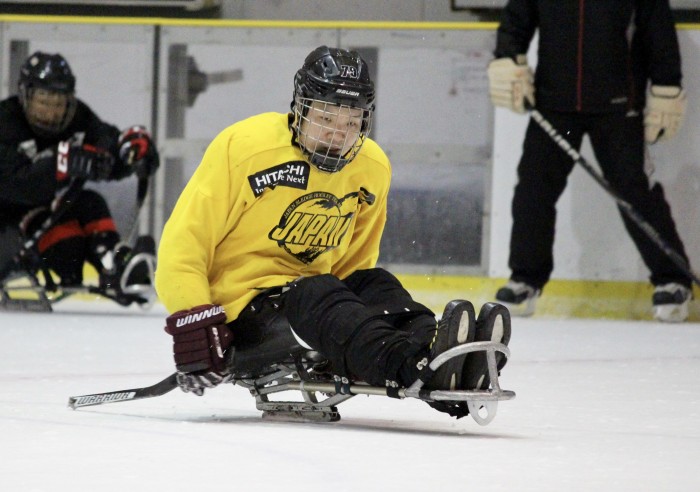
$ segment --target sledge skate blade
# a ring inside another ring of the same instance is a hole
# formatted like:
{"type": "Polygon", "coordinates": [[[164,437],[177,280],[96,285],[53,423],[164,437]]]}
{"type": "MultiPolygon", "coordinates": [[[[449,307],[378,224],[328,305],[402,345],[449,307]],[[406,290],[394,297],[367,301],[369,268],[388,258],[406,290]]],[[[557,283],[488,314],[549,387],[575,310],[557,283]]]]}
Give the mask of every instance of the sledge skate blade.
{"type": "Polygon", "coordinates": [[[255,397],[257,409],[263,412],[262,418],[266,420],[304,422],[334,422],[340,420],[340,415],[337,409],[336,405],[352,397],[354,395],[330,395],[336,386],[329,384],[323,384],[324,389],[329,389],[325,394],[326,398],[319,400],[323,395],[316,395],[322,391],[305,387],[308,381],[301,381],[301,377],[308,378],[309,374],[304,372],[305,367],[295,368],[280,363],[276,371],[254,379],[246,378],[233,380],[235,384],[247,388],[251,395],[255,397]],[[303,401],[273,401],[269,399],[270,395],[290,391],[302,396],[303,401]]]}
{"type": "Polygon", "coordinates": [[[7,312],[53,312],[51,302],[46,299],[33,299],[11,298],[8,296],[3,295],[0,301],[0,311],[7,312]]]}
{"type": "Polygon", "coordinates": [[[301,402],[297,403],[293,402],[267,402],[265,403],[258,403],[256,406],[258,410],[262,410],[262,419],[270,421],[303,422],[335,422],[340,420],[340,415],[336,407],[332,406],[327,407],[325,406],[319,407],[301,402]]]}

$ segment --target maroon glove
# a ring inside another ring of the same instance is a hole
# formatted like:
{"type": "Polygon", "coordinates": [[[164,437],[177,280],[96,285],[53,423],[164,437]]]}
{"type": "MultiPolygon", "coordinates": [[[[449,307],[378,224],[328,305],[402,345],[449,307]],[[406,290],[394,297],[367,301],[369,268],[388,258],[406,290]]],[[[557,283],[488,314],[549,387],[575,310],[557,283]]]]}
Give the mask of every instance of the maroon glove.
{"type": "Polygon", "coordinates": [[[177,371],[188,373],[212,371],[221,374],[227,373],[224,357],[224,352],[233,343],[233,335],[226,323],[226,318],[223,308],[218,305],[209,304],[197,306],[189,310],[178,311],[167,317],[165,331],[174,337],[173,350],[177,371]]]}

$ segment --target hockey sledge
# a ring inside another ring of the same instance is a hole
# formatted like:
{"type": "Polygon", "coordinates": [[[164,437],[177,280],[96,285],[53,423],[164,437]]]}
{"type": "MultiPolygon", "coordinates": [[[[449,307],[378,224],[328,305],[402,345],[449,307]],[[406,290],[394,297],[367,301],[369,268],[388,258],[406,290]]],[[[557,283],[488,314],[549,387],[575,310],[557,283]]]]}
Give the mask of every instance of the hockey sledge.
{"type": "MultiPolygon", "coordinates": [[[[86,285],[64,287],[57,284],[51,272],[44,264],[36,248],[40,239],[70,207],[75,198],[85,186],[85,179],[74,179],[64,191],[54,201],[51,214],[32,235],[23,239],[20,249],[7,264],[0,257],[0,311],[41,312],[51,312],[53,305],[69,297],[81,294],[106,298],[125,306],[134,302],[144,309],[150,308],[157,297],[154,287],[155,255],[147,252],[139,252],[130,260],[123,274],[119,289],[109,289],[96,285],[86,285]],[[147,265],[151,285],[125,285],[126,280],[135,266],[140,263],[147,265]]],[[[144,202],[148,188],[149,178],[139,178],[134,217],[136,218],[144,202]]],[[[136,221],[125,239],[130,245],[136,230],[136,221]]],[[[139,247],[140,236],[133,245],[135,250],[139,247]]]]}
{"type": "MultiPolygon", "coordinates": [[[[255,400],[256,408],[261,411],[263,419],[286,420],[309,422],[334,422],[340,420],[338,405],[357,395],[389,396],[389,391],[396,392],[392,396],[399,398],[414,398],[429,402],[466,402],[471,416],[479,425],[487,425],[494,419],[499,401],[514,399],[515,392],[501,389],[497,367],[496,353],[501,353],[505,358],[510,358],[510,350],[504,344],[492,342],[474,342],[461,345],[445,351],[430,363],[430,369],[435,370],[451,358],[478,351],[486,351],[490,384],[489,389],[468,391],[424,390],[422,381],[418,380],[409,387],[391,390],[335,377],[327,371],[327,362],[318,352],[305,350],[297,351],[284,362],[271,364],[264,368],[252,370],[253,359],[241,359],[242,366],[233,370],[232,383],[248,390],[255,400]],[[283,393],[291,398],[273,399],[283,393]]],[[[89,406],[161,396],[178,387],[177,374],[172,374],[159,383],[149,387],[70,397],[68,404],[71,409],[89,406]]]]}
{"type": "MultiPolygon", "coordinates": [[[[302,359],[298,359],[292,364],[278,364],[271,373],[254,377],[234,377],[234,383],[246,388],[255,399],[257,409],[261,411],[263,419],[273,419],[334,422],[341,419],[337,407],[341,403],[357,395],[389,396],[389,390],[384,387],[376,387],[331,376],[323,372],[317,372],[316,367],[323,367],[325,361],[317,352],[307,352],[302,359]],[[289,391],[299,392],[304,401],[272,400],[270,396],[289,391]]],[[[455,347],[441,354],[430,363],[430,369],[434,371],[451,358],[482,350],[486,352],[491,385],[490,389],[469,391],[457,390],[424,390],[422,381],[418,380],[409,387],[397,389],[394,396],[400,398],[415,398],[425,401],[454,402],[467,402],[470,416],[481,425],[488,425],[496,415],[498,401],[514,399],[515,395],[514,391],[503,390],[500,386],[496,361],[496,351],[501,353],[507,358],[511,356],[507,346],[499,343],[487,342],[474,342],[455,347]]]]}
{"type": "MultiPolygon", "coordinates": [[[[421,372],[428,381],[438,368],[452,358],[466,356],[475,352],[484,352],[486,367],[479,365],[479,374],[488,375],[488,388],[478,390],[424,390],[424,380],[418,379],[406,388],[372,386],[361,381],[353,381],[337,375],[328,360],[320,353],[301,345],[285,317],[274,310],[265,323],[251,325],[250,329],[237,331],[235,345],[228,349],[225,357],[229,381],[248,390],[264,419],[293,420],[312,422],[334,422],[340,420],[338,405],[357,395],[375,395],[402,399],[413,398],[432,403],[437,401],[464,416],[467,412],[480,425],[488,425],[496,415],[498,401],[514,399],[515,392],[501,389],[499,379],[499,363],[502,368],[510,357],[508,342],[478,341],[458,345],[441,353],[428,364],[428,369],[421,372]]],[[[148,398],[163,395],[178,387],[178,372],[149,387],[70,397],[68,404],[72,408],[148,398]]],[[[485,303],[476,322],[490,323],[491,328],[498,319],[510,326],[510,316],[503,317],[504,307],[496,303],[485,303]]]]}
{"type": "MultiPolygon", "coordinates": [[[[68,287],[62,287],[55,282],[50,272],[42,271],[43,282],[37,272],[17,270],[0,281],[0,311],[39,312],[53,312],[53,305],[67,298],[78,295],[97,296],[111,300],[121,305],[128,305],[133,302],[145,309],[149,309],[157,298],[155,290],[152,285],[121,285],[121,293],[111,289],[106,289],[96,285],[84,285],[68,287]]],[[[147,265],[150,278],[153,278],[155,269],[155,258],[145,252],[134,255],[134,265],[140,261],[147,265]]],[[[128,278],[133,265],[125,270],[124,278],[128,278]]]]}

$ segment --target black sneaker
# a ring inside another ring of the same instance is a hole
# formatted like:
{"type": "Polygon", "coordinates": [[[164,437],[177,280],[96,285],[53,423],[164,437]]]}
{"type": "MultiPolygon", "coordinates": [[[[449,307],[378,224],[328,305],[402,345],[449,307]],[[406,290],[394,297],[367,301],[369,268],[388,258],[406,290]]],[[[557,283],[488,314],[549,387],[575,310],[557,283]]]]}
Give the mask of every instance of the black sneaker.
{"type": "MultiPolygon", "coordinates": [[[[497,303],[489,302],[483,305],[476,321],[475,342],[489,341],[502,343],[507,346],[511,336],[511,320],[509,311],[505,306],[497,303]]],[[[467,354],[462,377],[462,389],[469,390],[483,390],[489,388],[490,382],[486,352],[480,351],[467,354]]],[[[499,372],[508,360],[503,353],[496,352],[497,368],[499,372]]]]}
{"type": "Polygon", "coordinates": [[[692,292],[690,288],[678,283],[669,283],[655,286],[652,299],[654,318],[659,321],[675,323],[687,321],[689,312],[689,304],[692,297],[692,292]]]}
{"type": "Polygon", "coordinates": [[[534,314],[536,302],[541,293],[541,290],[531,286],[526,283],[509,280],[507,284],[498,290],[495,297],[498,302],[505,305],[513,316],[517,316],[526,317],[534,314]]]}
{"type": "MultiPolygon", "coordinates": [[[[473,341],[475,336],[475,311],[471,302],[464,300],[453,300],[448,303],[437,326],[436,332],[430,347],[429,360],[431,361],[447,350],[456,346],[473,341]]],[[[423,387],[428,390],[453,390],[461,388],[461,381],[465,356],[458,356],[451,359],[442,364],[423,387]]]]}

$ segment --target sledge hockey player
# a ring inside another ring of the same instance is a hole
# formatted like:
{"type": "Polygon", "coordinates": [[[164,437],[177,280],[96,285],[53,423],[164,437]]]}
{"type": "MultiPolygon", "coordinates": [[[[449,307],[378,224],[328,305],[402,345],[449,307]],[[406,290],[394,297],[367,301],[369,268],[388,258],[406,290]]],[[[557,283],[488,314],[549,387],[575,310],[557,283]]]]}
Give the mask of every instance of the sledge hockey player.
{"type": "MultiPolygon", "coordinates": [[[[287,337],[325,356],[337,381],[355,380],[391,389],[404,388],[421,378],[427,390],[486,389],[490,385],[485,352],[475,352],[450,359],[432,374],[427,364],[447,349],[471,341],[494,341],[507,344],[510,338],[510,316],[503,306],[493,303],[484,306],[477,321],[472,303],[460,299],[448,303],[439,323],[429,308],[413,300],[395,276],[375,266],[385,221],[391,171],[389,159],[369,136],[376,93],[365,62],[356,52],[322,46],[311,52],[295,75],[291,113],[261,113],[226,128],[211,142],[192,178],[186,186],[166,224],[160,243],[156,287],[159,297],[170,313],[164,330],[172,336],[180,389],[201,395],[206,388],[230,381],[239,356],[237,344],[259,338],[256,350],[262,357],[287,337]],[[261,326],[283,326],[278,337],[263,336],[261,326]]],[[[468,414],[466,402],[434,402],[430,405],[459,418],[468,414]]],[[[498,358],[499,370],[505,363],[505,357],[498,358]]]]}
{"type": "Polygon", "coordinates": [[[146,302],[140,295],[124,292],[123,285],[151,285],[147,263],[154,260],[155,246],[152,238],[145,236],[139,238],[134,249],[122,244],[106,201],[98,192],[80,187],[86,181],[120,180],[135,173],[144,180],[159,167],[159,156],[148,132],[141,126],[131,127],[122,132],[112,125],[104,122],[82,101],[75,96],[76,79],[67,61],[59,54],[35,52],[21,66],[18,85],[19,93],[0,102],[0,256],[0,281],[21,270],[34,271],[47,267],[60,277],[60,285],[63,290],[82,286],[84,261],[90,263],[98,271],[101,292],[123,305],[146,302]],[[39,230],[59,202],[61,193],[74,186],[78,193],[60,207],[63,213],[47,231],[39,230]],[[32,255],[21,250],[24,240],[40,233],[32,255]],[[126,270],[129,278],[121,279],[126,270]]]}

